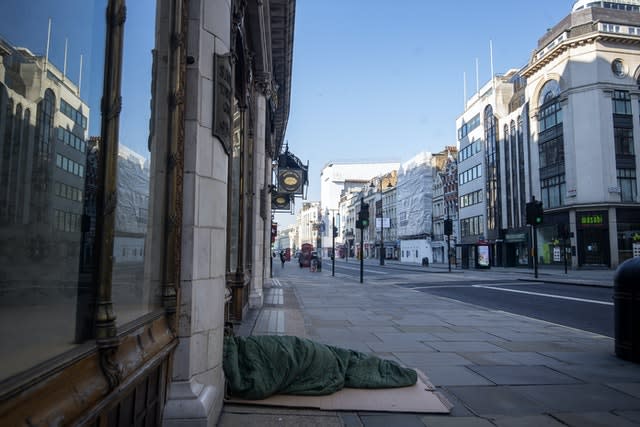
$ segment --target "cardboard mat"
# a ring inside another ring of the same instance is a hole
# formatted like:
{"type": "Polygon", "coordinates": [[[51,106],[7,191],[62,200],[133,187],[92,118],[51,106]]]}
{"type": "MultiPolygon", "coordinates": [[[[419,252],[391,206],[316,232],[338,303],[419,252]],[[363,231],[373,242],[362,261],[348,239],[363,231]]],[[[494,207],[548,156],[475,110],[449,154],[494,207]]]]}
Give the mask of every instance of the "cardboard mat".
{"type": "Polygon", "coordinates": [[[417,370],[418,374],[418,380],[416,384],[410,387],[377,389],[365,389],[345,388],[330,395],[316,396],[275,395],[263,400],[248,400],[233,398],[228,398],[224,401],[228,403],[264,406],[274,406],[296,408],[310,408],[326,410],[371,411],[448,414],[453,406],[445,397],[435,392],[435,388],[421,371],[417,370]]]}

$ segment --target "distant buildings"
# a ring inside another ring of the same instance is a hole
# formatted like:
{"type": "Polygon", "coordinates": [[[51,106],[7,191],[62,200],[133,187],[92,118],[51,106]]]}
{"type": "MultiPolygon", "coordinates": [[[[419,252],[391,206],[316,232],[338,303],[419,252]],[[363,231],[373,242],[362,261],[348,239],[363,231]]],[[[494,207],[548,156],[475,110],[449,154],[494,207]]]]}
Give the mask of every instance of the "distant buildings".
{"type": "Polygon", "coordinates": [[[640,66],[637,48],[640,43],[640,17],[638,1],[612,1],[606,2],[578,1],[568,15],[541,38],[528,64],[520,70],[511,70],[503,76],[496,76],[468,101],[466,109],[458,119],[461,256],[463,265],[469,267],[477,266],[478,247],[488,247],[490,266],[532,265],[529,249],[532,239],[525,221],[525,206],[533,197],[542,201],[545,211],[543,224],[537,228],[537,261],[542,264],[563,264],[565,252],[572,267],[614,267],[632,255],[632,236],[640,230],[640,208],[637,189],[638,151],[640,147],[640,106],[638,93],[640,66]],[[565,242],[560,231],[567,226],[570,238],[565,242]]]}

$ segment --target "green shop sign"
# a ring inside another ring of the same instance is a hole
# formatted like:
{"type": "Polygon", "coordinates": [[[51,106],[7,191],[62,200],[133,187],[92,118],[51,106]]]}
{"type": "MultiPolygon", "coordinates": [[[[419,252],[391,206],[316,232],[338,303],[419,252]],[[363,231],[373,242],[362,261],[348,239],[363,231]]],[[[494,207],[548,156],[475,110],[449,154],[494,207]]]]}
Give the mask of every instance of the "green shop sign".
{"type": "Polygon", "coordinates": [[[583,225],[603,225],[604,223],[604,219],[602,214],[594,214],[592,215],[585,215],[580,217],[580,224],[583,225]]]}

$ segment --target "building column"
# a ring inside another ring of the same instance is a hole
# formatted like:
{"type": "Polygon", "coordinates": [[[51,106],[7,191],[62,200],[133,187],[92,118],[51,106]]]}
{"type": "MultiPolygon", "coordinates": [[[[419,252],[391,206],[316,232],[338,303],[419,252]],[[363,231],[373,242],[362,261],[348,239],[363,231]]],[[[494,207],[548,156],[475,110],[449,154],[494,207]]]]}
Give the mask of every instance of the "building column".
{"type": "MultiPolygon", "coordinates": [[[[228,157],[223,140],[213,134],[214,88],[218,82],[212,65],[214,54],[229,52],[230,38],[229,24],[231,20],[230,2],[213,2],[195,1],[188,4],[188,34],[187,55],[196,59],[195,63],[186,65],[184,128],[185,140],[183,157],[184,163],[181,234],[180,290],[177,309],[179,343],[174,352],[166,401],[163,413],[163,426],[181,426],[214,427],[222,409],[225,383],[222,365],[223,347],[227,243],[227,219],[228,157]]],[[[169,0],[160,0],[169,6],[169,0]]]]}
{"type": "Polygon", "coordinates": [[[269,73],[256,76],[255,91],[255,113],[254,118],[255,122],[250,125],[254,128],[253,166],[254,186],[252,190],[254,211],[253,226],[253,248],[251,248],[252,266],[252,273],[249,295],[249,308],[254,309],[262,307],[264,295],[263,290],[265,275],[266,256],[271,256],[269,247],[265,246],[265,233],[270,236],[271,222],[271,214],[267,200],[270,195],[267,178],[266,134],[265,136],[267,99],[271,92],[271,81],[269,73]],[[269,233],[266,232],[268,224],[269,233]]]}

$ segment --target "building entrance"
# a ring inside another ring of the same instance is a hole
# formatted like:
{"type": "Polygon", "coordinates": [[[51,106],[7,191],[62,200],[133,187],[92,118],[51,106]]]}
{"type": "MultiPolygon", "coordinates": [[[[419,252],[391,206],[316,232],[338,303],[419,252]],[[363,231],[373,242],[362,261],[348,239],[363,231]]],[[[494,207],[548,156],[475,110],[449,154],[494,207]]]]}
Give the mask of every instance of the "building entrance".
{"type": "Polygon", "coordinates": [[[577,214],[577,230],[578,266],[595,266],[610,267],[610,252],[608,222],[608,217],[606,212],[585,212],[577,214]]]}

